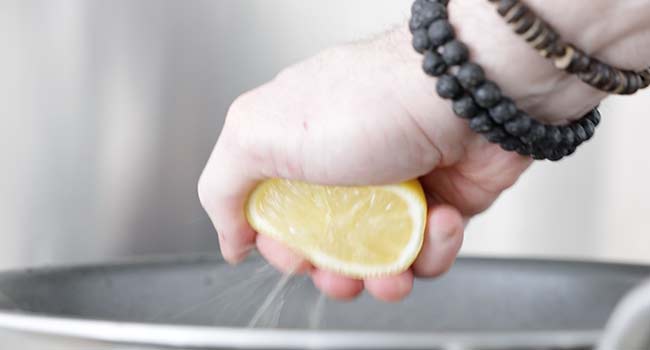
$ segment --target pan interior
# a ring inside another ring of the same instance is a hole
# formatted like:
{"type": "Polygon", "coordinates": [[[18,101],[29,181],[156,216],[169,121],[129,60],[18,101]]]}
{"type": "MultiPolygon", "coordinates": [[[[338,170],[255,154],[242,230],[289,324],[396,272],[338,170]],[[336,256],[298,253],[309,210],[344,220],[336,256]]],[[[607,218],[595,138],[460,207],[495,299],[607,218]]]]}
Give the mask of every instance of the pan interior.
{"type": "Polygon", "coordinates": [[[645,276],[650,273],[650,268],[620,265],[462,258],[446,276],[433,280],[418,280],[411,296],[402,303],[388,304],[375,301],[366,295],[352,302],[339,302],[328,300],[320,295],[306,277],[282,277],[259,258],[253,258],[234,268],[215,257],[197,256],[139,263],[0,274],[0,310],[5,309],[64,317],[179,325],[368,331],[429,332],[467,331],[472,332],[511,331],[584,330],[601,329],[619,300],[645,276]]]}

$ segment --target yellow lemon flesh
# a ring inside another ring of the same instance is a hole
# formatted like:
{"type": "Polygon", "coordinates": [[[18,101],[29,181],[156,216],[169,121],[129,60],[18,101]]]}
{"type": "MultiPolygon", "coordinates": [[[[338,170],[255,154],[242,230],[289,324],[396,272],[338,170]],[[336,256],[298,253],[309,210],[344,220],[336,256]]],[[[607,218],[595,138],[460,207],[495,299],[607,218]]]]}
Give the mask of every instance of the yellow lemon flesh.
{"type": "Polygon", "coordinates": [[[251,193],[246,208],[246,214],[249,222],[258,233],[269,236],[285,244],[305,256],[311,263],[320,268],[357,278],[379,277],[403,272],[412,264],[421,249],[424,235],[427,208],[422,186],[415,180],[395,185],[381,186],[355,187],[321,186],[272,178],[262,183],[251,193]]]}

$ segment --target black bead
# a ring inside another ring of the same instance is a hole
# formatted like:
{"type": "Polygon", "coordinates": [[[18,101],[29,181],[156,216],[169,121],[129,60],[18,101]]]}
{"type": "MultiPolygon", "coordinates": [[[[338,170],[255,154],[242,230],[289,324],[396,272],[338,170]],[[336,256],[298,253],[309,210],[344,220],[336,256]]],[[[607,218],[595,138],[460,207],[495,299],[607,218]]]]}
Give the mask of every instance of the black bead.
{"type": "Polygon", "coordinates": [[[428,2],[423,5],[421,9],[418,13],[426,24],[426,26],[430,25],[433,21],[441,19],[446,19],[448,15],[447,16],[447,11],[446,6],[437,2],[428,2]]]}
{"type": "Polygon", "coordinates": [[[556,147],[561,144],[562,140],[562,134],[559,128],[555,126],[548,125],[546,127],[546,131],[544,139],[541,142],[542,147],[550,149],[556,147]]]}
{"type": "Polygon", "coordinates": [[[558,161],[564,158],[564,152],[561,150],[547,150],[545,153],[546,158],[551,161],[558,161]]]}
{"type": "Polygon", "coordinates": [[[528,116],[522,113],[519,114],[519,115],[510,121],[505,123],[504,126],[505,130],[511,135],[519,137],[523,136],[528,133],[532,125],[532,119],[528,116]]]}
{"type": "Polygon", "coordinates": [[[485,81],[485,75],[484,71],[481,67],[476,64],[472,63],[466,63],[460,67],[457,73],[457,77],[460,83],[464,88],[469,90],[474,88],[480,85],[485,81]]]}
{"type": "Polygon", "coordinates": [[[423,8],[426,4],[430,3],[432,1],[426,0],[416,0],[413,4],[411,8],[411,12],[413,16],[414,15],[421,12],[423,8]]]}
{"type": "Polygon", "coordinates": [[[564,146],[566,147],[562,147],[560,150],[562,153],[564,157],[568,156],[574,153],[575,152],[575,148],[572,146],[564,146]]]}
{"type": "Polygon", "coordinates": [[[478,105],[484,108],[490,108],[496,105],[502,98],[502,94],[500,89],[495,83],[490,81],[486,81],[486,82],[479,86],[473,90],[473,95],[478,105]]]}
{"type": "Polygon", "coordinates": [[[536,160],[544,160],[547,158],[546,155],[545,150],[535,147],[533,147],[531,154],[532,158],[536,160]]]}
{"type": "Polygon", "coordinates": [[[447,99],[454,99],[459,97],[462,93],[462,88],[457,80],[454,76],[447,74],[440,76],[437,81],[436,88],[437,92],[440,97],[447,99]]]}
{"type": "Polygon", "coordinates": [[[543,125],[533,120],[531,127],[527,135],[521,137],[522,142],[532,146],[536,144],[540,141],[543,140],[546,134],[546,127],[543,125]]]}
{"type": "Polygon", "coordinates": [[[575,123],[571,125],[571,127],[575,135],[575,139],[574,146],[578,146],[585,142],[588,139],[587,134],[584,128],[580,125],[581,124],[575,123]]]}
{"type": "Polygon", "coordinates": [[[409,23],[409,29],[411,33],[413,33],[417,31],[422,29],[426,29],[426,25],[424,23],[422,19],[418,14],[415,14],[410,18],[409,23]]]}
{"type": "Polygon", "coordinates": [[[493,143],[499,143],[505,140],[508,136],[506,132],[500,127],[497,126],[492,129],[484,134],[487,140],[493,143]]]}
{"type": "Polygon", "coordinates": [[[447,66],[441,56],[436,52],[429,50],[425,52],[423,62],[423,70],[428,74],[432,76],[437,77],[443,74],[447,71],[447,66]]]}
{"type": "Polygon", "coordinates": [[[594,126],[598,126],[600,124],[601,120],[601,115],[598,109],[594,109],[590,114],[588,117],[589,121],[590,119],[594,125],[594,126]]]}
{"type": "Polygon", "coordinates": [[[460,117],[466,119],[470,119],[477,115],[480,109],[476,104],[471,96],[465,95],[453,101],[452,107],[455,114],[460,117]]]}
{"type": "Polygon", "coordinates": [[[495,125],[490,116],[486,113],[482,113],[477,116],[471,119],[469,123],[469,127],[474,131],[478,133],[486,133],[493,129],[495,125]]]}
{"type": "Polygon", "coordinates": [[[520,146],[522,144],[521,141],[515,138],[511,137],[507,137],[506,139],[500,142],[500,146],[506,151],[513,152],[511,151],[516,151],[520,146]]]}
{"type": "Polygon", "coordinates": [[[452,66],[459,65],[464,63],[468,60],[469,56],[469,51],[466,45],[461,42],[457,40],[452,40],[443,46],[442,56],[448,66],[452,66]]]}
{"type": "Polygon", "coordinates": [[[569,147],[567,148],[565,154],[566,152],[565,156],[570,156],[574,154],[576,150],[576,148],[574,147],[569,147]]]}
{"type": "Polygon", "coordinates": [[[527,145],[522,142],[516,150],[516,152],[523,156],[530,156],[532,152],[532,148],[528,145],[527,145]]]}
{"type": "Polygon", "coordinates": [[[453,27],[448,20],[441,19],[433,22],[430,26],[428,30],[428,36],[430,41],[434,47],[438,47],[443,45],[447,43],[454,38],[454,31],[453,27]]]}
{"type": "Polygon", "coordinates": [[[562,146],[567,147],[572,147],[575,143],[575,134],[572,128],[568,126],[565,126],[560,128],[560,130],[562,134],[562,143],[561,141],[562,146]]]}
{"type": "Polygon", "coordinates": [[[585,131],[586,135],[586,140],[590,140],[593,136],[595,133],[595,128],[596,128],[592,121],[588,119],[583,119],[579,122],[585,131]]]}
{"type": "Polygon", "coordinates": [[[513,101],[504,97],[499,103],[494,106],[490,108],[489,112],[494,121],[500,124],[503,124],[511,120],[517,116],[518,112],[517,108],[513,101]]]}
{"type": "Polygon", "coordinates": [[[418,30],[413,33],[412,43],[413,47],[417,52],[422,53],[429,49],[431,46],[426,30],[422,29],[423,30],[418,30]]]}

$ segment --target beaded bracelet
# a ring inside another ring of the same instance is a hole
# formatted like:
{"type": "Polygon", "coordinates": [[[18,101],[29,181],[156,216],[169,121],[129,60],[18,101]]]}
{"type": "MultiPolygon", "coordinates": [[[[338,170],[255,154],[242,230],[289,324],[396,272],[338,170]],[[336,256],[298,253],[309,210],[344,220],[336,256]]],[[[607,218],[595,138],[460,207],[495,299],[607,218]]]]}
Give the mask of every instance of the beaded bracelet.
{"type": "Polygon", "coordinates": [[[630,95],[650,86],[650,67],[638,72],[616,68],[590,56],[573,45],[563,42],[559,34],[546,22],[539,17],[527,6],[519,0],[487,0],[497,6],[497,12],[512,26],[514,31],[545,57],[554,60],[556,67],[576,75],[584,82],[602,91],[615,94],[630,95]]]}
{"type": "Polygon", "coordinates": [[[505,151],[515,151],[524,156],[531,156],[535,159],[557,161],[575,152],[576,148],[592,137],[601,119],[600,114],[596,108],[579,120],[563,126],[556,126],[536,121],[523,111],[519,110],[511,99],[504,96],[496,83],[487,79],[483,69],[477,64],[469,61],[469,50],[466,45],[456,39],[454,30],[448,19],[447,8],[448,0],[416,0],[412,7],[412,15],[409,26],[413,36],[413,48],[424,55],[423,70],[429,75],[438,78],[436,92],[443,98],[453,100],[452,109],[457,116],[468,120],[471,129],[483,135],[489,142],[499,144],[505,151]]]}

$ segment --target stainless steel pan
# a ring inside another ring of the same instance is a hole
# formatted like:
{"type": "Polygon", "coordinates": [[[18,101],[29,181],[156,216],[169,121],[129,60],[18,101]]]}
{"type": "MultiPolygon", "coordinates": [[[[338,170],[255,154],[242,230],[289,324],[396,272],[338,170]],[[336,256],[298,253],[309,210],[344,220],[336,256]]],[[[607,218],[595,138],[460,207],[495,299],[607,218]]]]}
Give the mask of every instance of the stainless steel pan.
{"type": "Polygon", "coordinates": [[[108,265],[0,273],[0,328],[20,331],[22,335],[48,335],[50,342],[74,339],[132,346],[209,349],[375,349],[589,349],[600,343],[603,349],[650,349],[650,287],[639,289],[621,304],[624,297],[650,275],[650,267],[593,263],[461,258],[450,273],[440,279],[417,282],[412,295],[403,303],[383,304],[365,296],[351,303],[335,302],[322,297],[304,277],[283,278],[257,257],[235,268],[226,265],[218,257],[192,256],[108,265]]]}

